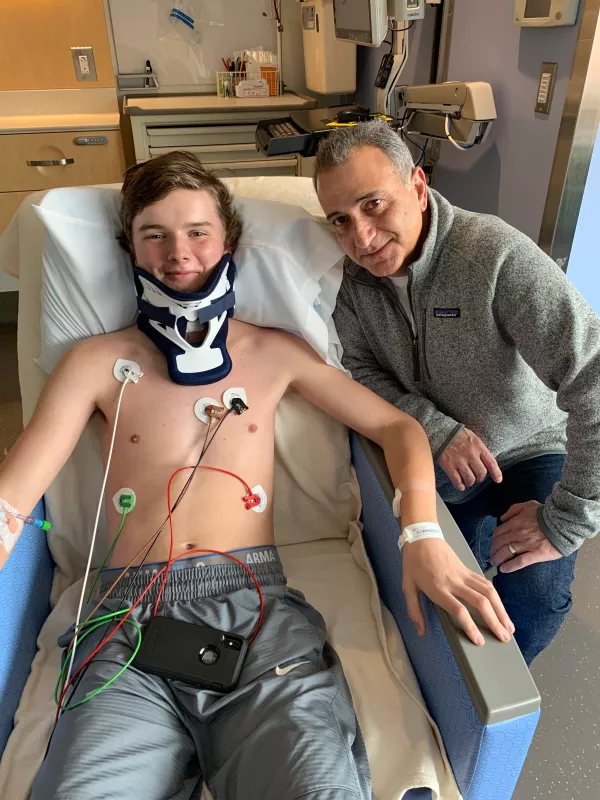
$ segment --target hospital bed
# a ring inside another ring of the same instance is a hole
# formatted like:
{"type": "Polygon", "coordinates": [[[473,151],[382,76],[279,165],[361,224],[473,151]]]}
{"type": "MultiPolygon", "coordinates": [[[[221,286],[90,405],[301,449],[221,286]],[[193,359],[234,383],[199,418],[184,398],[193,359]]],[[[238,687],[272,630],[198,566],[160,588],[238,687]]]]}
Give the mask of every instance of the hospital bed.
{"type": "MultiPolygon", "coordinates": [[[[276,537],[290,584],[303,591],[325,618],[333,643],[342,659],[369,754],[375,800],[450,800],[508,800],[513,793],[539,718],[541,699],[515,642],[501,644],[485,629],[486,645],[480,649],[471,644],[449,616],[422,598],[428,631],[420,638],[407,616],[402,586],[402,556],[397,547],[399,531],[391,510],[393,488],[380,449],[324,415],[301,398],[291,396],[282,401],[277,418],[275,519],[276,537]]],[[[0,577],[0,754],[0,795],[8,800],[24,800],[42,759],[53,715],[51,692],[61,656],[54,639],[72,622],[83,575],[79,528],[87,510],[72,498],[97,493],[96,484],[86,477],[86,465],[95,455],[89,440],[82,443],[33,514],[54,522],[48,540],[36,529],[26,528],[0,577]]],[[[0,267],[20,279],[18,347],[24,422],[30,417],[45,378],[41,365],[42,271],[48,291],[47,235],[34,207],[45,203],[44,192],[27,197],[0,243],[0,267]]],[[[320,209],[308,178],[246,178],[229,181],[236,198],[275,200],[319,217],[320,209]]],[[[438,498],[438,518],[448,541],[467,566],[478,571],[476,561],[442,501],[438,498]]],[[[329,337],[335,341],[335,332],[328,321],[329,337]]],[[[319,235],[330,235],[319,225],[319,235]]]]}

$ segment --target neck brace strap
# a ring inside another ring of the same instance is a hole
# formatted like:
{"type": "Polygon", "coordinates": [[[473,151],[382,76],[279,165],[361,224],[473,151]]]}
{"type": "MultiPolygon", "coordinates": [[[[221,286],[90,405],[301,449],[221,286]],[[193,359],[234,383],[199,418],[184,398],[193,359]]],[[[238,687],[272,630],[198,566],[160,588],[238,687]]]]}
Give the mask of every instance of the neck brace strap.
{"type": "Polygon", "coordinates": [[[233,289],[236,269],[230,254],[225,254],[202,290],[195,293],[182,293],[171,289],[149,273],[138,267],[134,267],[135,285],[138,301],[138,328],[150,338],[166,357],[169,376],[176,383],[187,385],[201,385],[215,382],[227,376],[231,370],[232,364],[226,346],[228,327],[228,318],[233,315],[235,296],[233,289]],[[188,342],[186,336],[189,331],[198,331],[201,325],[207,327],[204,339],[197,343],[188,342]]]}

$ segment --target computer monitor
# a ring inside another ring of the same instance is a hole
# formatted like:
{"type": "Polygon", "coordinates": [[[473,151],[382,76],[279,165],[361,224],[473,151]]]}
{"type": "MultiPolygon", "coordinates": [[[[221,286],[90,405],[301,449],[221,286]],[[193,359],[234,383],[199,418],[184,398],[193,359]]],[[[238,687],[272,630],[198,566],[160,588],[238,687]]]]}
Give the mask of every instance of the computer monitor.
{"type": "Polygon", "coordinates": [[[378,48],[386,37],[388,28],[387,7],[387,0],[333,0],[336,39],[353,42],[360,45],[378,48]]]}

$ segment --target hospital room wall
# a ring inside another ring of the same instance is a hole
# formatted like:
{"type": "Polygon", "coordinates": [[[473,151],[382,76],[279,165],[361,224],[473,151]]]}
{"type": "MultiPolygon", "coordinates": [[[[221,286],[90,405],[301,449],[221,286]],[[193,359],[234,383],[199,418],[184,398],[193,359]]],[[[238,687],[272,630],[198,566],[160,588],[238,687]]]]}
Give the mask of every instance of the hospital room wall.
{"type": "MultiPolygon", "coordinates": [[[[59,0],[43,1],[3,0],[0,4],[0,91],[18,92],[65,89],[77,93],[114,87],[114,80],[108,36],[104,15],[103,0],[86,0],[85,4],[77,0],[59,0]],[[92,46],[97,80],[92,82],[77,82],[70,47],[81,45],[92,46]],[[9,34],[2,37],[3,30],[9,34]]],[[[0,324],[13,320],[17,299],[8,295],[18,291],[18,281],[0,270],[0,324]]],[[[16,195],[15,188],[28,192],[32,187],[28,186],[6,188],[3,184],[0,191],[5,199],[16,195]]],[[[72,106],[75,114],[76,102],[72,106]]]]}
{"type": "MultiPolygon", "coordinates": [[[[479,212],[496,214],[534,239],[538,240],[569,76],[575,50],[578,26],[557,28],[521,28],[513,23],[514,3],[495,0],[455,0],[454,20],[449,58],[448,80],[480,80],[489,82],[493,87],[498,115],[485,144],[465,153],[459,152],[448,143],[443,143],[434,186],[456,205],[479,212]],[[534,108],[541,68],[543,61],[558,62],[558,76],[550,116],[536,114],[534,108]]],[[[427,7],[425,21],[416,23],[411,32],[411,55],[401,83],[429,83],[434,23],[433,7],[427,7]]],[[[375,92],[373,82],[381,57],[386,50],[385,46],[378,51],[360,48],[358,100],[375,107],[375,92]]]]}
{"type": "Polygon", "coordinates": [[[448,80],[484,80],[493,86],[498,117],[485,144],[468,153],[460,153],[448,143],[444,143],[436,177],[436,187],[455,204],[474,211],[496,214],[538,241],[547,192],[579,26],[551,28],[521,28],[513,23],[513,2],[498,3],[494,0],[456,0],[448,75],[448,80]],[[538,114],[534,109],[543,61],[558,62],[558,74],[550,116],[538,114]]]}
{"type": "Polygon", "coordinates": [[[0,4],[0,91],[69,89],[87,91],[114,86],[114,80],[109,43],[102,0],[86,0],[85,4],[77,0],[54,0],[43,2],[24,2],[20,0],[3,0],[0,4]],[[77,82],[70,49],[83,45],[92,47],[97,80],[90,82],[77,82]],[[3,30],[8,35],[1,36],[3,30]]]}
{"type": "MultiPolygon", "coordinates": [[[[201,45],[192,49],[181,40],[160,38],[165,31],[164,21],[160,16],[165,10],[164,4],[150,3],[146,0],[108,0],[119,72],[140,72],[148,58],[156,72],[163,92],[169,91],[187,93],[214,91],[215,81],[214,70],[221,69],[221,58],[245,48],[261,45],[266,49],[276,51],[276,27],[273,17],[273,6],[271,0],[230,0],[222,6],[215,0],[207,4],[208,16],[214,16],[217,24],[201,27],[201,45]],[[135,39],[130,36],[132,28],[136,31],[135,39]]],[[[281,10],[284,29],[282,38],[284,78],[287,86],[297,91],[305,91],[304,67],[300,8],[296,0],[281,0],[281,10]]]]}

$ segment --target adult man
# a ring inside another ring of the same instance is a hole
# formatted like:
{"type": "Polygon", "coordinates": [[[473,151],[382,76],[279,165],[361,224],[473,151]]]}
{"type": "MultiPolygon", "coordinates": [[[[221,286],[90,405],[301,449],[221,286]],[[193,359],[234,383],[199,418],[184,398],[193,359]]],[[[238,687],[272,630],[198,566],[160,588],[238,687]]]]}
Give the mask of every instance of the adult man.
{"type": "MultiPolygon", "coordinates": [[[[104,453],[115,425],[122,386],[112,374],[117,358],[126,361],[127,376],[144,374],[124,391],[106,497],[118,496],[122,487],[134,487],[136,504],[101,576],[101,612],[115,614],[144,596],[130,620],[144,627],[159,607],[161,617],[234,634],[251,640],[236,689],[226,695],[199,689],[184,680],[159,679],[135,664],[109,685],[120,667],[128,663],[134,642],[124,626],[108,637],[105,627],[89,635],[76,650],[76,688],[60,718],[33,790],[33,800],[110,797],[160,799],[179,797],[185,775],[202,776],[216,798],[371,798],[368,764],[339,661],[327,642],[323,621],[298,592],[288,590],[273,541],[272,509],[274,416],[277,402],[290,387],[383,445],[393,479],[402,492],[402,524],[436,523],[433,466],[426,437],[418,423],[323,362],[297,338],[232,320],[234,269],[231,258],[242,228],[226,187],[187,153],[172,153],[129,170],[123,186],[124,241],[133,256],[140,314],[137,327],[82,342],[65,357],[49,379],[33,419],[0,469],[0,501],[10,526],[19,520],[11,512],[28,513],[69,455],[90,416],[97,410],[102,421],[104,453]],[[208,550],[247,555],[265,601],[261,624],[258,593],[241,567],[222,556],[176,562],[172,559],[208,550]],[[151,550],[150,569],[118,581],[122,565],[138,564],[151,550]],[[227,389],[244,391],[247,400],[224,417],[227,389]],[[161,527],[168,485],[171,535],[147,536],[161,527]],[[254,513],[259,495],[269,500],[266,512],[254,513]],[[99,654],[83,672],[80,668],[100,646],[99,654]]],[[[406,580],[411,598],[421,589],[456,612],[475,641],[479,634],[459,599],[475,602],[498,637],[506,638],[513,628],[491,584],[463,568],[443,540],[430,538],[406,544],[406,580]]],[[[120,516],[108,503],[109,526],[117,528],[120,516]]],[[[173,666],[183,660],[173,651],[173,666]]],[[[188,634],[176,640],[184,647],[188,634]]]]}
{"type": "Polygon", "coordinates": [[[333,133],[323,142],[317,156],[315,182],[319,200],[348,259],[334,319],[345,351],[344,363],[356,379],[419,420],[427,432],[436,465],[437,487],[483,568],[500,567],[494,583],[516,627],[515,637],[528,664],[553,639],[572,603],[570,590],[577,548],[600,529],[600,321],[555,264],[526,237],[495,217],[470,213],[451,206],[440,194],[427,188],[423,171],[414,167],[410,153],[397,134],[383,122],[371,122],[333,133]]]}

